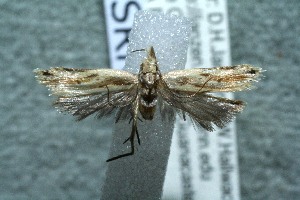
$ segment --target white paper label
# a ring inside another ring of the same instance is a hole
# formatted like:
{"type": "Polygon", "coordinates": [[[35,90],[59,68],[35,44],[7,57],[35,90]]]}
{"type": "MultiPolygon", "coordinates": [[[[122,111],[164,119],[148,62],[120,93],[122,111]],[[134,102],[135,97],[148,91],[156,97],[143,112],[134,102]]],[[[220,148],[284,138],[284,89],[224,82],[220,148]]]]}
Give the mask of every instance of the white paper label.
{"type": "Polygon", "coordinates": [[[127,47],[129,42],[128,38],[132,25],[134,17],[135,12],[142,9],[143,0],[113,0],[115,1],[109,0],[104,0],[107,35],[108,40],[110,67],[116,69],[121,69],[124,67],[127,47]]]}
{"type": "MultiPolygon", "coordinates": [[[[164,200],[175,199],[208,200],[236,200],[240,199],[236,135],[234,122],[229,124],[226,128],[212,132],[200,131],[196,131],[192,125],[187,121],[182,121],[178,119],[175,126],[171,149],[162,198],[164,200]]],[[[230,49],[228,21],[226,0],[134,0],[136,1],[122,0],[117,1],[105,0],[107,31],[109,42],[110,62],[112,68],[122,68],[124,64],[128,42],[127,37],[132,24],[135,11],[141,8],[160,11],[170,14],[175,14],[188,17],[193,21],[193,28],[189,48],[186,68],[224,66],[230,65],[230,49]]],[[[220,94],[228,98],[233,98],[232,93],[220,94]]]]}

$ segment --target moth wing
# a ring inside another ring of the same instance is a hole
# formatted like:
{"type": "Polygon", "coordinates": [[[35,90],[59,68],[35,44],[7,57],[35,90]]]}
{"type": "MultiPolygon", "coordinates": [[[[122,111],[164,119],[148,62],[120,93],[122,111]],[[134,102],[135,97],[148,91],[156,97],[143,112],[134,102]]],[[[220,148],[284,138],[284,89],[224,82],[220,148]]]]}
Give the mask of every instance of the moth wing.
{"type": "Polygon", "coordinates": [[[163,75],[163,80],[171,90],[175,90],[180,92],[183,91],[187,93],[194,93],[199,91],[204,92],[229,92],[240,91],[246,89],[250,89],[253,82],[257,80],[262,72],[261,68],[251,66],[251,65],[244,64],[242,65],[230,66],[226,67],[206,68],[198,68],[181,70],[177,70],[169,72],[163,75]]]}
{"type": "Polygon", "coordinates": [[[189,93],[181,92],[179,93],[175,90],[171,90],[165,86],[161,86],[163,87],[159,90],[159,94],[161,97],[167,104],[175,109],[179,115],[182,115],[184,119],[186,114],[194,121],[196,125],[210,131],[214,130],[213,124],[221,128],[225,126],[229,122],[233,119],[236,114],[242,111],[244,107],[244,102],[237,100],[232,100],[224,98],[212,96],[202,92],[196,93],[198,94],[188,96],[189,93]]]}
{"type": "MultiPolygon", "coordinates": [[[[79,120],[83,119],[92,114],[98,112],[97,117],[102,117],[113,113],[114,109],[121,107],[128,107],[125,109],[127,111],[131,103],[135,100],[137,93],[137,82],[138,84],[137,76],[125,71],[109,69],[77,69],[58,67],[47,70],[38,69],[34,70],[37,79],[41,84],[46,85],[57,98],[54,104],[60,111],[65,111],[70,113],[77,117],[79,120]]],[[[122,113],[122,109],[121,111],[120,116],[122,113]]]]}
{"type": "Polygon", "coordinates": [[[200,126],[209,131],[213,131],[215,125],[221,128],[225,126],[225,124],[231,121],[237,113],[241,112],[244,107],[244,102],[237,100],[232,100],[213,96],[206,93],[209,92],[222,92],[237,91],[250,88],[253,81],[257,80],[261,72],[261,69],[247,65],[237,65],[239,66],[225,67],[221,67],[209,69],[204,68],[198,69],[179,70],[170,72],[164,75],[159,87],[159,96],[169,105],[176,109],[177,113],[181,114],[184,119],[186,114],[192,118],[196,125],[200,126]]]}

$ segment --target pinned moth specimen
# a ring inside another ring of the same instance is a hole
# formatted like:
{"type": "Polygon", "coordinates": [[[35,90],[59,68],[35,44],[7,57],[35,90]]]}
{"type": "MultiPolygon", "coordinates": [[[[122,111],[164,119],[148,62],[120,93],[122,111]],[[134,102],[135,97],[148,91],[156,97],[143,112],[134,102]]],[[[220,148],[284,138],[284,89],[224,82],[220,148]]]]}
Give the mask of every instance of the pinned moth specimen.
{"type": "Polygon", "coordinates": [[[45,85],[51,90],[53,95],[58,96],[53,105],[61,111],[66,111],[77,117],[79,121],[94,113],[100,118],[112,114],[116,109],[116,123],[120,120],[130,120],[132,128],[129,136],[124,143],[129,141],[131,146],[131,151],[108,159],[107,162],[134,154],[134,139],[136,135],[139,145],[140,142],[137,125],[139,120],[152,120],[156,111],[161,112],[162,118],[165,119],[176,112],[182,115],[184,119],[188,115],[196,125],[210,131],[214,130],[213,125],[221,128],[231,121],[235,115],[243,110],[244,104],[242,101],[229,99],[213,96],[208,93],[219,92],[232,92],[250,89],[253,81],[257,81],[262,71],[261,68],[251,66],[246,64],[226,67],[204,68],[198,68],[172,71],[164,74],[161,73],[159,67],[153,46],[146,50],[147,56],[140,65],[140,69],[138,74],[133,74],[126,71],[110,69],[76,69],[72,68],[56,67],[45,70],[38,69],[34,70],[36,77],[40,83],[45,85]]]}

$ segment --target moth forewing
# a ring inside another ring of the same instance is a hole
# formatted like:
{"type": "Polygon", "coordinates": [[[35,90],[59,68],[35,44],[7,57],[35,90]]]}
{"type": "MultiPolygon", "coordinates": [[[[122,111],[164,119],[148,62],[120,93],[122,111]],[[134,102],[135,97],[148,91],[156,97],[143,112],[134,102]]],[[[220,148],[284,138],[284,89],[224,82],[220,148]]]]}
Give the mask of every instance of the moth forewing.
{"type": "Polygon", "coordinates": [[[163,79],[166,83],[170,89],[175,90],[180,92],[183,91],[187,93],[192,93],[197,92],[200,88],[202,92],[230,92],[239,91],[252,88],[251,87],[252,82],[257,80],[261,73],[261,68],[256,67],[249,65],[245,64],[243,65],[229,66],[225,67],[205,68],[198,68],[172,71],[163,75],[163,79]]]}
{"type": "Polygon", "coordinates": [[[98,93],[107,92],[107,88],[108,86],[110,91],[121,91],[126,90],[138,83],[137,76],[128,72],[120,70],[106,69],[78,69],[59,67],[55,67],[48,70],[42,70],[38,69],[34,70],[36,77],[40,83],[45,85],[51,89],[53,95],[60,96],[75,96],[90,95],[98,93]]]}
{"type": "Polygon", "coordinates": [[[138,84],[137,76],[125,71],[109,69],[78,69],[59,67],[55,67],[48,70],[42,70],[38,69],[34,70],[36,77],[40,83],[49,87],[53,95],[57,97],[56,101],[54,102],[54,106],[61,111],[65,111],[69,112],[80,120],[98,111],[98,116],[102,116],[106,113],[111,114],[114,109],[119,107],[126,106],[132,103],[137,93],[137,82],[138,84]]]}

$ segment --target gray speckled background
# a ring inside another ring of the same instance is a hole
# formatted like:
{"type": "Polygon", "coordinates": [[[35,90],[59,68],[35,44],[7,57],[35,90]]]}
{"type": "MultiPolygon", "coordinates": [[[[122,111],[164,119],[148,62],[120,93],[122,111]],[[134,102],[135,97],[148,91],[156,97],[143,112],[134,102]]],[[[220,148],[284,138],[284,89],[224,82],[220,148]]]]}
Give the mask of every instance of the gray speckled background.
{"type": "MultiPolygon", "coordinates": [[[[36,83],[32,70],[37,67],[46,68],[51,66],[84,67],[104,67],[108,65],[106,38],[102,0],[57,0],[49,1],[29,0],[25,1],[9,0],[0,0],[0,128],[0,199],[99,199],[100,189],[104,177],[111,138],[112,126],[110,120],[100,121],[90,118],[78,123],[70,116],[57,113],[51,106],[51,101],[45,88],[36,83]]],[[[235,97],[248,101],[248,107],[237,119],[242,199],[300,199],[300,138],[299,134],[300,107],[299,103],[300,89],[299,81],[300,69],[300,2],[296,0],[283,1],[277,0],[261,0],[240,1],[229,1],[229,11],[233,64],[247,63],[263,67],[266,71],[264,79],[258,84],[257,90],[237,93],[235,97]]]]}

